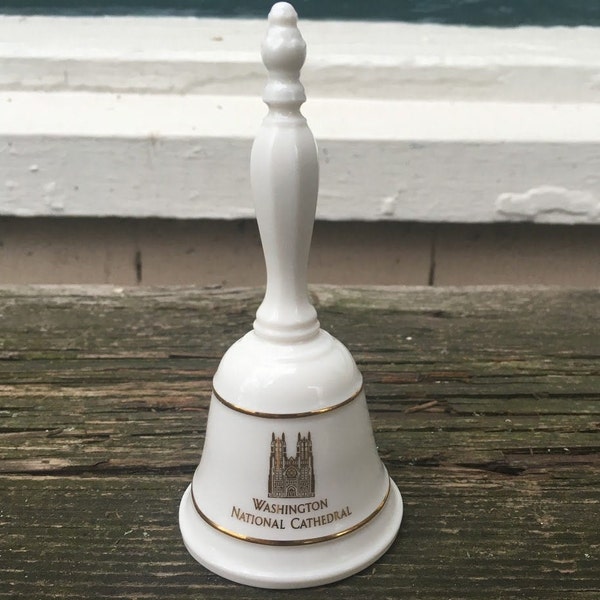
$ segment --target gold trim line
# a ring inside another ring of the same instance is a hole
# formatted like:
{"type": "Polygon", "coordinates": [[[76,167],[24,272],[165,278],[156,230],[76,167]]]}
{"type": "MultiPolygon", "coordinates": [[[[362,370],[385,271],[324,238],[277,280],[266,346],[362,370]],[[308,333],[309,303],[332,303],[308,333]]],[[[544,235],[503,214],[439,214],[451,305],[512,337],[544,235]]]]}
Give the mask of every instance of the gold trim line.
{"type": "Polygon", "coordinates": [[[310,411],[294,413],[272,413],[257,411],[246,409],[231,403],[226,400],[213,388],[213,393],[216,399],[229,409],[251,416],[272,419],[295,418],[299,418],[323,414],[340,408],[348,404],[357,398],[363,390],[363,384],[356,392],[346,400],[337,404],[323,408],[310,411]]]}
{"type": "Polygon", "coordinates": [[[199,507],[196,501],[193,491],[193,486],[190,488],[192,501],[195,509],[201,518],[209,525],[220,532],[239,540],[256,544],[276,546],[296,546],[314,544],[339,538],[355,531],[370,522],[384,507],[389,497],[391,489],[391,481],[388,477],[388,489],[382,501],[372,513],[360,522],[346,529],[336,533],[313,538],[294,540],[272,540],[253,537],[237,533],[218,524],[205,515],[199,507]]]}

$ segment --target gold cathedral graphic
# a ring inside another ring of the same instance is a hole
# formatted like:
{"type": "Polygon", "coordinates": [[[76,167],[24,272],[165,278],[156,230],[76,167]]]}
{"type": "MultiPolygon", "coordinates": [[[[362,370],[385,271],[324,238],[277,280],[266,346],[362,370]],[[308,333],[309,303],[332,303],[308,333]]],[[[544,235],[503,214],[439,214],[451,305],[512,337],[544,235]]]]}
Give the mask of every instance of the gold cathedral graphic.
{"type": "Polygon", "coordinates": [[[311,434],[303,437],[298,433],[296,445],[296,456],[287,456],[285,432],[278,438],[273,431],[272,435],[268,487],[268,496],[274,498],[306,498],[315,496],[315,483],[311,434]]]}

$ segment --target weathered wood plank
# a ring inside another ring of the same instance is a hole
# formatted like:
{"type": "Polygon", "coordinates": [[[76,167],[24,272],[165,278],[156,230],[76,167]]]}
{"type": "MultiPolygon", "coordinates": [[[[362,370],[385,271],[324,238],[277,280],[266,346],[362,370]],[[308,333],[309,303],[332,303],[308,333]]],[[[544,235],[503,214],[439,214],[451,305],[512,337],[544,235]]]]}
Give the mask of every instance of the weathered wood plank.
{"type": "MultiPolygon", "coordinates": [[[[327,588],[327,597],[343,599],[364,597],[377,598],[423,597],[428,598],[556,598],[597,597],[598,534],[586,519],[598,512],[599,489],[585,474],[569,471],[551,479],[512,477],[465,469],[412,468],[394,469],[392,474],[402,487],[406,502],[406,521],[392,549],[379,563],[354,578],[327,588]]],[[[232,585],[198,567],[189,557],[181,544],[175,516],[180,495],[188,481],[189,476],[133,475],[125,477],[13,477],[3,485],[2,535],[3,557],[9,556],[8,583],[0,597],[55,598],[115,597],[126,598],[264,598],[265,592],[232,585]]],[[[295,592],[269,592],[277,598],[297,597],[295,592]]],[[[304,592],[305,596],[316,597],[320,592],[304,592]]]]}
{"type": "MultiPolygon", "coordinates": [[[[348,344],[364,374],[376,439],[383,458],[404,495],[407,516],[393,549],[371,569],[326,589],[330,598],[598,598],[600,593],[600,291],[386,289],[345,290],[319,287],[313,290],[323,325],[348,344]]],[[[212,375],[225,348],[249,328],[261,293],[256,290],[117,290],[110,288],[9,288],[0,290],[0,585],[0,598],[264,598],[264,592],[230,584],[197,566],[184,550],[177,529],[177,505],[201,454],[212,375]]],[[[290,598],[297,592],[272,592],[273,597],[290,598]]],[[[323,592],[302,592],[309,598],[323,592]]]]}

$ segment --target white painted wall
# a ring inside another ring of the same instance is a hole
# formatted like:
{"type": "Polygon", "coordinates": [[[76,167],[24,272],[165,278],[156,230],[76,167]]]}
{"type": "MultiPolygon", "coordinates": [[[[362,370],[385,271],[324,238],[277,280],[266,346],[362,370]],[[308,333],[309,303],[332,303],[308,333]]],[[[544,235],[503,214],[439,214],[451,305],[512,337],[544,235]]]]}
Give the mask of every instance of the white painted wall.
{"type": "MultiPolygon", "coordinates": [[[[321,191],[317,218],[335,220],[408,220],[442,222],[486,222],[516,220],[559,223],[600,223],[600,28],[549,28],[490,29],[391,23],[341,23],[304,21],[300,25],[309,48],[303,78],[309,98],[304,111],[319,142],[321,154],[321,191]]],[[[26,216],[111,216],[199,218],[237,218],[253,216],[248,176],[249,148],[265,110],[259,98],[266,75],[259,61],[259,48],[266,26],[264,21],[215,19],[0,17],[0,214],[26,216]]]]}

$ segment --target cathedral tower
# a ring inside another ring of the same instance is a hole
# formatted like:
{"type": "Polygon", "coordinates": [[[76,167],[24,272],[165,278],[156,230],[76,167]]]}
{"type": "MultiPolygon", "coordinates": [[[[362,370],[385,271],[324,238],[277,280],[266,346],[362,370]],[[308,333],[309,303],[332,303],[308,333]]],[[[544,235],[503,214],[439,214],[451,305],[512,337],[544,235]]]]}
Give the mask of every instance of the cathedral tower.
{"type": "Polygon", "coordinates": [[[274,432],[272,433],[268,487],[268,496],[278,498],[303,498],[315,496],[315,483],[311,433],[303,438],[299,432],[296,447],[296,456],[287,456],[285,433],[280,437],[276,437],[274,432]]]}

